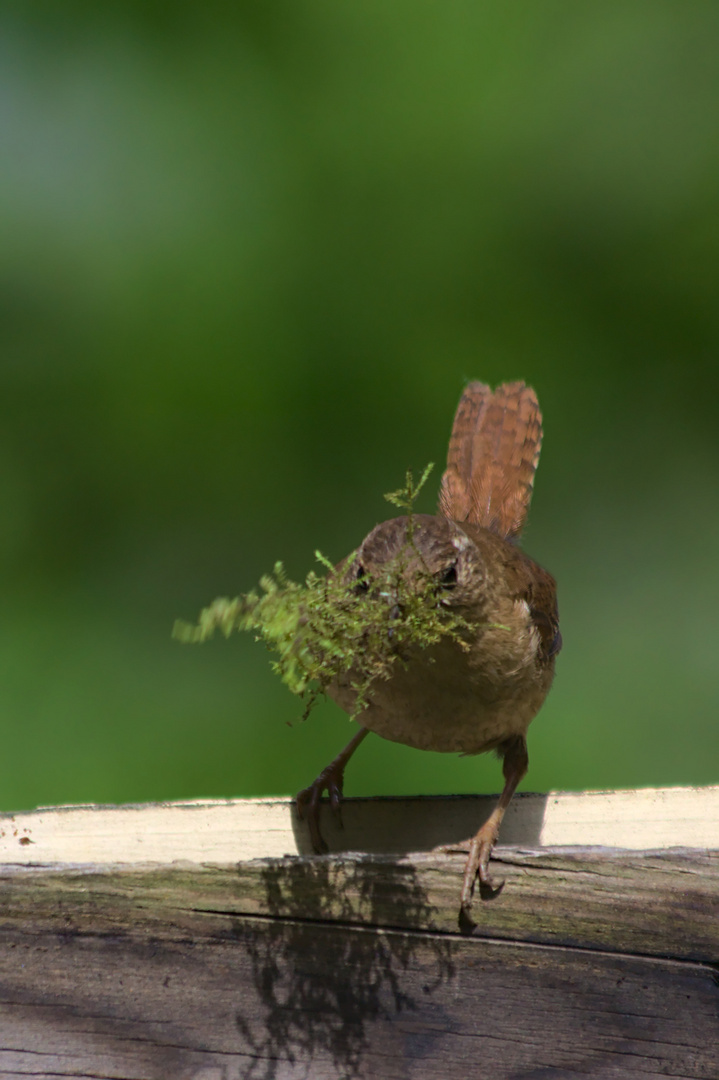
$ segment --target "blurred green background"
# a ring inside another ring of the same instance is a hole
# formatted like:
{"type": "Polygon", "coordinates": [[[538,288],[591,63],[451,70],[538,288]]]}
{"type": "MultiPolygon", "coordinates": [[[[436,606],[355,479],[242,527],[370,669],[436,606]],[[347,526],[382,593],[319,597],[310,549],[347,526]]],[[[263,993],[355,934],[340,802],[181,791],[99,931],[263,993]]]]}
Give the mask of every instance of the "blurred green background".
{"type": "MultiPolygon", "coordinates": [[[[263,646],[238,638],[189,649],[169,639],[175,617],[193,618],[212,597],[247,590],[280,557],[295,578],[312,567],[315,547],[339,559],[390,511],[381,496],[431,459],[439,465],[420,509],[431,511],[454,409],[466,379],[524,379],[536,387],[545,416],[545,441],[525,547],[558,576],[565,645],[551,697],[530,731],[529,790],[719,782],[717,615],[719,604],[719,294],[719,6],[709,2],[526,0],[265,1],[0,3],[0,668],[0,806],[292,793],[309,782],[352,734],[344,714],[327,702],[305,724],[288,725],[302,709],[272,674],[263,646]]],[[[347,794],[494,791],[501,783],[497,760],[421,753],[374,738],[347,769],[347,794]]]]}

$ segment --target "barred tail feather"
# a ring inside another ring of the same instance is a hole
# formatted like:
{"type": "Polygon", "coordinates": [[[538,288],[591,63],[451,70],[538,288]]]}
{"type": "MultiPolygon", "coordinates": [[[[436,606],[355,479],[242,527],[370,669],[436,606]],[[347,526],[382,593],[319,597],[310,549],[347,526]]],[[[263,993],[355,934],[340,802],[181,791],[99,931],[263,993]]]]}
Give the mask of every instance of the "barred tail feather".
{"type": "Polygon", "coordinates": [[[447,467],[442,479],[439,509],[441,514],[456,521],[465,521],[488,528],[507,538],[518,537],[526,520],[542,439],[542,419],[535,391],[521,382],[502,384],[493,393],[487,384],[472,382],[466,388],[459,403],[449,444],[447,467]]]}

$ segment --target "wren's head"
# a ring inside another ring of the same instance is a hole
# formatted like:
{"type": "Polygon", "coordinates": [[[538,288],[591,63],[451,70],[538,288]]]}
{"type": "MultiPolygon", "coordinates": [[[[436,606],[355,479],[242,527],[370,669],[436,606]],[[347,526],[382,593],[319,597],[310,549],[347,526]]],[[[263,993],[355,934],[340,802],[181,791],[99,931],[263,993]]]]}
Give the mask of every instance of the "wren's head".
{"type": "Polygon", "coordinates": [[[411,518],[399,517],[385,521],[375,527],[360,545],[350,566],[350,574],[355,578],[357,590],[365,591],[374,584],[385,585],[399,572],[405,586],[412,583],[424,588],[434,580],[438,592],[443,593],[443,604],[450,606],[469,604],[481,590],[485,575],[480,553],[476,545],[456,522],[437,516],[418,514],[411,518]]]}

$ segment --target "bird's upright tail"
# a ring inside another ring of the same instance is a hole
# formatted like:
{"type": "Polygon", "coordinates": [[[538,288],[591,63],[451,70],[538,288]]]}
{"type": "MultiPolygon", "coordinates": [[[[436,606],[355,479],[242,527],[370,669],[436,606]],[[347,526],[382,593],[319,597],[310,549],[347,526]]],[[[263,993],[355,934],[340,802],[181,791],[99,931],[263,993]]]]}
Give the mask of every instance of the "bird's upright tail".
{"type": "Polygon", "coordinates": [[[521,382],[505,383],[492,392],[489,386],[480,382],[472,382],[467,385],[458,405],[450,438],[446,470],[441,483],[439,510],[445,517],[461,522],[466,521],[488,528],[509,539],[519,536],[526,519],[542,440],[542,418],[535,391],[521,382]]]}

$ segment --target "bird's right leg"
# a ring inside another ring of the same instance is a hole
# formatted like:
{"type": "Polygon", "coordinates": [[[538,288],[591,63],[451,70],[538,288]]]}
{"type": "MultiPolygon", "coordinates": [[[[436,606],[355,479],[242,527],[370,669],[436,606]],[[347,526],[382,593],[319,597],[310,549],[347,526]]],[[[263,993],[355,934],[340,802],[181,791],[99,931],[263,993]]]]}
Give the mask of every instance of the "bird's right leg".
{"type": "Polygon", "coordinates": [[[469,854],[465,869],[461,894],[461,918],[467,923],[471,923],[470,912],[475,881],[479,880],[481,886],[490,890],[497,889],[489,872],[489,859],[498,837],[499,827],[518,784],[527,772],[528,758],[526,742],[524,736],[517,736],[508,740],[498,749],[503,757],[503,769],[505,784],[495,809],[469,843],[469,854]]]}
{"type": "Polygon", "coordinates": [[[307,820],[313,849],[319,853],[326,852],[328,848],[321,834],[319,823],[320,800],[324,791],[328,792],[331,809],[341,824],[340,807],[342,798],[344,770],[351,756],[369,732],[365,727],[360,730],[334,760],[322,771],[311,785],[298,793],[295,800],[299,818],[307,820]]]}

